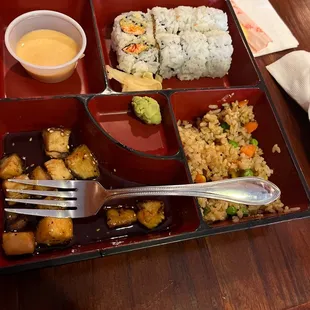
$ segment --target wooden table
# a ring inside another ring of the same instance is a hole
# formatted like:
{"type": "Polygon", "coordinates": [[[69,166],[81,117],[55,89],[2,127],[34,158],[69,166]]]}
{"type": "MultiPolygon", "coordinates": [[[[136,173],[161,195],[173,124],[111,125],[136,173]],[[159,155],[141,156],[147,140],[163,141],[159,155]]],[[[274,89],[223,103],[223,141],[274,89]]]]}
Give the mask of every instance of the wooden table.
{"type": "MultiPolygon", "coordinates": [[[[29,309],[78,310],[121,309],[149,310],[234,309],[238,310],[283,309],[310,309],[310,219],[296,221],[272,226],[158,247],[115,256],[58,267],[28,272],[0,278],[0,290],[1,310],[29,309]]],[[[302,169],[310,185],[310,159],[309,124],[306,113],[299,108],[278,86],[269,75],[264,67],[288,52],[283,52],[260,58],[257,60],[282,120],[302,169]]],[[[300,42],[300,49],[310,49],[310,0],[271,0],[272,4],[300,42]]]]}

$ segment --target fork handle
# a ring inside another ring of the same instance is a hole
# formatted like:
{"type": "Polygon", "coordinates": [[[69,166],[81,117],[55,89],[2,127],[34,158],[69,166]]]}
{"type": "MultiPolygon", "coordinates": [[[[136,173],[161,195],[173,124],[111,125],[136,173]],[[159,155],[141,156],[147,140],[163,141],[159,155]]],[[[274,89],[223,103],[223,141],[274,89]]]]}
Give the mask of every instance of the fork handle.
{"type": "Polygon", "coordinates": [[[238,178],[218,181],[195,184],[180,185],[158,186],[153,186],[129,188],[112,190],[107,191],[108,193],[107,200],[112,200],[122,198],[128,198],[146,196],[181,196],[198,197],[218,199],[236,203],[252,205],[266,205],[274,201],[279,198],[281,193],[278,187],[272,183],[263,179],[255,177],[244,177],[242,178],[238,178]]]}

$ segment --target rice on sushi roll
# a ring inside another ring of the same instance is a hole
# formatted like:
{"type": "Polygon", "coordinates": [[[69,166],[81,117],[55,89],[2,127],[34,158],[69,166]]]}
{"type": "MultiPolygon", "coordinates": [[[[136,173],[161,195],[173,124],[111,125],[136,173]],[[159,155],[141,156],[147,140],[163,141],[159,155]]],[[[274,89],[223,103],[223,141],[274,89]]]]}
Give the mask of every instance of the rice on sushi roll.
{"type": "Polygon", "coordinates": [[[219,9],[213,8],[211,7],[201,6],[194,9],[194,17],[193,19],[194,21],[192,30],[205,33],[211,31],[216,30],[227,31],[228,29],[228,23],[227,14],[221,10],[219,9]]]}
{"type": "Polygon", "coordinates": [[[204,33],[209,31],[218,30],[227,31],[228,27],[228,22],[226,13],[219,9],[203,6],[195,8],[188,6],[180,6],[174,9],[169,9],[161,7],[156,7],[151,10],[151,12],[154,16],[156,33],[163,33],[178,34],[183,31],[195,31],[204,33]]]}
{"type": "Polygon", "coordinates": [[[227,74],[231,64],[231,58],[233,51],[232,43],[230,35],[224,31],[212,31],[205,33],[187,31],[180,33],[180,41],[185,59],[184,58],[184,63],[179,70],[177,75],[180,80],[189,80],[198,79],[202,77],[210,77],[214,78],[219,77],[221,78],[227,74]]]}
{"type": "Polygon", "coordinates": [[[174,9],[175,13],[175,17],[177,21],[178,25],[178,33],[182,31],[193,31],[193,26],[195,23],[195,19],[194,13],[195,15],[195,10],[193,7],[185,6],[180,6],[174,9]]]}
{"type": "Polygon", "coordinates": [[[154,18],[155,24],[155,34],[169,33],[170,34],[177,34],[179,30],[179,26],[176,17],[175,10],[173,9],[169,9],[161,7],[155,7],[150,11],[154,18]]]}
{"type": "Polygon", "coordinates": [[[211,31],[204,34],[208,43],[208,47],[209,55],[208,59],[206,63],[204,75],[202,76],[216,78],[218,77],[221,78],[225,76],[228,72],[230,68],[232,59],[233,50],[232,41],[231,37],[228,32],[222,31],[211,31]]]}
{"type": "Polygon", "coordinates": [[[180,36],[172,34],[165,33],[156,35],[156,38],[159,45],[160,51],[160,64],[159,73],[164,79],[168,79],[172,77],[177,75],[180,69],[183,65],[185,60],[185,55],[182,49],[180,42],[180,36]]]}
{"type": "Polygon", "coordinates": [[[184,62],[177,75],[180,80],[189,80],[198,79],[204,76],[205,72],[205,67],[206,63],[209,59],[209,52],[208,43],[204,34],[198,32],[186,31],[180,34],[181,44],[184,56],[185,57],[184,62]]]}

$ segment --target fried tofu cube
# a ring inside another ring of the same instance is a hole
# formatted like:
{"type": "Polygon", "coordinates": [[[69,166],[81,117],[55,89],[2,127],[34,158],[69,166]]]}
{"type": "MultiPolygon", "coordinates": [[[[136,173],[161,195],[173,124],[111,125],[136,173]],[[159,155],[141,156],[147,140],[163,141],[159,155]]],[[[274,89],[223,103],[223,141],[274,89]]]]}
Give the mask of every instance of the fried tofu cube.
{"type": "Polygon", "coordinates": [[[2,246],[5,253],[5,254],[9,256],[14,255],[18,255],[31,254],[34,252],[35,248],[35,240],[33,232],[6,232],[8,233],[3,233],[2,240],[2,246]]]}
{"type": "Polygon", "coordinates": [[[52,178],[54,180],[69,180],[73,178],[72,174],[71,173],[67,168],[65,165],[64,161],[61,159],[52,159],[44,163],[45,166],[49,174],[52,178]]]}
{"type": "MultiPolygon", "coordinates": [[[[19,199],[26,199],[30,197],[31,196],[27,194],[23,194],[12,192],[8,192],[7,189],[24,190],[32,190],[34,186],[30,185],[22,184],[12,182],[5,180],[2,184],[3,191],[6,198],[19,199]]],[[[29,180],[28,176],[26,175],[21,175],[17,177],[14,179],[29,180]]],[[[9,205],[13,205],[17,203],[14,202],[8,202],[9,205]]]]}
{"type": "Polygon", "coordinates": [[[45,151],[47,155],[53,158],[62,158],[66,157],[69,151],[69,140],[71,132],[71,130],[63,128],[49,128],[45,130],[43,130],[42,134],[44,142],[45,147],[45,151]]]}
{"type": "Polygon", "coordinates": [[[0,162],[0,178],[5,179],[7,179],[19,176],[23,173],[23,163],[20,157],[16,154],[12,154],[12,155],[4,157],[0,162]]]}
{"type": "MultiPolygon", "coordinates": [[[[32,172],[30,175],[30,179],[35,180],[51,180],[51,178],[49,174],[40,166],[37,166],[32,172]]],[[[43,186],[37,186],[37,185],[33,187],[35,190],[46,191],[52,190],[52,188],[43,186]]]]}
{"type": "Polygon", "coordinates": [[[150,200],[138,203],[138,206],[139,210],[137,214],[137,218],[140,223],[146,227],[150,229],[152,229],[156,227],[165,219],[164,210],[164,203],[160,201],[150,200]]]}
{"type": "Polygon", "coordinates": [[[69,242],[73,237],[73,224],[72,219],[68,218],[59,218],[45,217],[38,224],[35,237],[38,244],[54,245],[61,244],[69,242]]]}
{"type": "Polygon", "coordinates": [[[10,212],[5,212],[5,219],[9,222],[11,222],[17,220],[17,219],[19,216],[19,214],[10,212]]]}
{"type": "Polygon", "coordinates": [[[28,224],[30,220],[30,216],[23,215],[11,213],[12,212],[6,212],[6,230],[9,231],[20,231],[25,229],[28,224]]]}
{"type": "MultiPolygon", "coordinates": [[[[56,210],[63,210],[63,208],[61,207],[54,206],[40,205],[35,206],[39,209],[43,209],[56,210]]],[[[52,197],[47,197],[43,200],[63,200],[62,198],[52,197]]]]}
{"type": "Polygon", "coordinates": [[[97,161],[96,160],[89,149],[86,145],[79,145],[65,160],[68,167],[73,173],[77,178],[84,179],[92,179],[98,177],[99,177],[100,174],[97,161]]]}
{"type": "Polygon", "coordinates": [[[123,226],[127,226],[137,221],[136,213],[133,210],[121,208],[118,209],[111,209],[107,210],[106,214],[107,218],[107,224],[109,228],[111,228],[123,226]]]}

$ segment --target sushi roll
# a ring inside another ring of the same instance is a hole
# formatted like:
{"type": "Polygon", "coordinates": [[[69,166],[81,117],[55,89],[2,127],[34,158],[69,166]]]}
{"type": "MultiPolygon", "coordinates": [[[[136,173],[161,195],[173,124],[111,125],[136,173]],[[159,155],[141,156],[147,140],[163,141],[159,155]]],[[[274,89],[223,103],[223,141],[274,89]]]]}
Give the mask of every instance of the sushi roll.
{"type": "Polygon", "coordinates": [[[221,78],[227,74],[230,68],[232,59],[233,49],[231,37],[228,32],[222,31],[211,31],[205,34],[204,34],[208,43],[208,48],[209,54],[208,58],[206,62],[205,69],[203,76],[208,77],[216,78],[217,77],[221,78]]]}
{"type": "Polygon", "coordinates": [[[221,78],[227,74],[231,64],[233,50],[232,41],[228,31],[228,22],[226,13],[221,10],[204,6],[196,7],[180,6],[174,9],[170,9],[162,7],[155,7],[147,12],[133,11],[119,15],[115,19],[111,37],[112,47],[117,54],[118,68],[125,72],[139,76],[143,76],[145,72],[158,73],[165,79],[176,76],[181,80],[191,80],[203,77],[221,78]]]}
{"type": "Polygon", "coordinates": [[[152,15],[153,14],[155,22],[155,29],[156,34],[163,33],[178,34],[183,31],[195,31],[204,33],[209,31],[218,30],[227,31],[228,27],[228,22],[226,13],[221,10],[205,6],[202,6],[195,8],[188,6],[180,6],[174,9],[169,9],[161,7],[156,7],[151,10],[152,15]]]}
{"type": "Polygon", "coordinates": [[[112,34],[111,33],[112,49],[117,53],[118,67],[121,70],[131,74],[141,75],[146,72],[156,73],[160,64],[158,60],[159,57],[154,34],[152,18],[150,14],[137,11],[133,11],[122,14],[115,18],[112,34]]]}
{"type": "Polygon", "coordinates": [[[183,52],[185,58],[184,63],[180,69],[178,73],[178,78],[181,80],[189,80],[198,79],[204,76],[205,70],[205,65],[209,57],[209,50],[208,43],[204,34],[197,32],[187,31],[180,34],[180,39],[183,52]]]}
{"type": "Polygon", "coordinates": [[[219,30],[226,31],[228,30],[228,25],[227,14],[221,10],[209,7],[203,6],[201,6],[194,9],[193,20],[194,21],[192,30],[204,33],[215,30],[219,30]]]}
{"type": "Polygon", "coordinates": [[[159,73],[164,79],[168,79],[178,74],[185,61],[185,55],[182,49],[180,41],[180,36],[171,34],[164,33],[162,34],[157,34],[156,38],[160,48],[160,62],[159,73]]]}
{"type": "Polygon", "coordinates": [[[138,11],[133,11],[121,14],[115,18],[111,37],[112,41],[112,46],[115,51],[119,47],[123,48],[134,41],[138,36],[138,38],[147,42],[150,44],[155,45],[155,41],[153,27],[153,23],[151,15],[149,13],[145,13],[138,11]]]}
{"type": "Polygon", "coordinates": [[[198,79],[202,77],[210,77],[214,78],[219,77],[221,78],[228,73],[231,63],[233,50],[231,37],[226,31],[211,31],[206,33],[192,32],[188,31],[186,32],[180,33],[181,43],[182,49],[185,56],[184,64],[180,69],[178,73],[178,78],[181,80],[189,80],[198,79]]]}
{"type": "Polygon", "coordinates": [[[160,61],[159,74],[164,78],[170,78],[176,76],[181,80],[189,80],[198,79],[202,77],[222,77],[227,73],[231,63],[232,46],[230,35],[226,31],[228,27],[227,17],[226,13],[221,10],[204,6],[196,8],[188,6],[180,6],[174,9],[169,9],[161,7],[156,7],[151,10],[155,23],[155,35],[160,51],[160,61]]]}
{"type": "Polygon", "coordinates": [[[169,9],[161,7],[155,7],[150,11],[154,18],[155,22],[155,35],[168,33],[169,34],[177,34],[179,31],[179,26],[176,18],[176,14],[174,9],[169,9]]]}
{"type": "Polygon", "coordinates": [[[178,28],[179,32],[184,31],[193,31],[193,27],[195,23],[194,17],[195,9],[191,7],[187,6],[180,6],[174,9],[177,22],[178,22],[178,28]]]}
{"type": "Polygon", "coordinates": [[[150,72],[154,74],[158,71],[159,65],[159,52],[157,47],[153,46],[142,40],[137,39],[121,49],[117,49],[118,68],[122,71],[140,76],[146,72],[150,72]]]}

